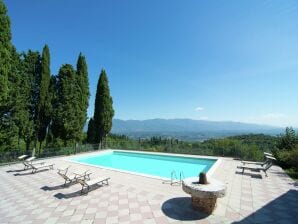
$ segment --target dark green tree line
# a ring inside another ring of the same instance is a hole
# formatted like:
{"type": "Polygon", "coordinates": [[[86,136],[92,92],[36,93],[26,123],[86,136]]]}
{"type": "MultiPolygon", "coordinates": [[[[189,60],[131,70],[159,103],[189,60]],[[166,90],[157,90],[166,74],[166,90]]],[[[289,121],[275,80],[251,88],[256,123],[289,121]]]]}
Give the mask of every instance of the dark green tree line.
{"type": "Polygon", "coordinates": [[[83,140],[83,128],[86,121],[89,96],[88,69],[85,57],[80,53],[78,58],[76,71],[72,66],[68,64],[61,66],[58,75],[51,75],[50,66],[50,48],[45,44],[41,54],[37,51],[30,50],[19,54],[11,42],[10,18],[7,14],[7,10],[2,0],[0,0],[0,152],[13,150],[23,148],[28,153],[34,148],[41,150],[44,143],[46,147],[50,144],[53,146],[62,142],[64,146],[70,144],[83,140]]]}

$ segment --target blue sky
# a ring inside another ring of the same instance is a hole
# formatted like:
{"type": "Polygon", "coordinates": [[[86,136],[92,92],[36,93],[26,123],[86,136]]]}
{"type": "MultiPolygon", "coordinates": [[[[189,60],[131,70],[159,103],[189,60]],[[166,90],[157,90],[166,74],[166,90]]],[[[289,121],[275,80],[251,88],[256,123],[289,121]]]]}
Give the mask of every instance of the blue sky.
{"type": "Polygon", "coordinates": [[[75,0],[28,0],[24,1],[14,0],[5,0],[12,23],[13,42],[19,51],[30,49],[41,50],[47,42],[51,52],[51,72],[56,75],[61,64],[68,63],[75,65],[80,51],[86,56],[89,69],[90,88],[91,94],[88,112],[89,117],[93,115],[95,90],[100,71],[103,67],[107,72],[110,84],[111,94],[114,100],[115,118],[126,119],[183,118],[236,121],[283,126],[298,126],[298,2],[294,0],[265,1],[255,0],[180,1],[134,0],[121,1],[75,0]]]}

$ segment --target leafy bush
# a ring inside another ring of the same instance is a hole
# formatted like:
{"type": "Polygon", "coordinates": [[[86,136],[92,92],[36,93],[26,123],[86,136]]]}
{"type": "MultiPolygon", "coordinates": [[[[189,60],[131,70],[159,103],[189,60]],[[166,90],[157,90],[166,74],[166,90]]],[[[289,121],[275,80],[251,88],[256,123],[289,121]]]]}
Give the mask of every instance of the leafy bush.
{"type": "Polygon", "coordinates": [[[296,146],[296,148],[292,150],[285,151],[281,151],[281,150],[276,152],[276,156],[280,165],[285,168],[289,168],[294,167],[292,168],[298,169],[298,146],[296,146]]]}

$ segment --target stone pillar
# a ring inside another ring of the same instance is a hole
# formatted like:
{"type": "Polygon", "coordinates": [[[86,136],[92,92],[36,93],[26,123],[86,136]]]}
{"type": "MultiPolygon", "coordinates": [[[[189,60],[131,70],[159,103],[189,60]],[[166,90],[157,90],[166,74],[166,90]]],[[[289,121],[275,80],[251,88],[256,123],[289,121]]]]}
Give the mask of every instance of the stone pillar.
{"type": "Polygon", "coordinates": [[[215,208],[216,206],[216,202],[217,198],[216,197],[210,198],[205,198],[193,197],[192,195],[191,199],[193,208],[197,210],[203,211],[204,212],[208,214],[211,214],[215,208]]]}

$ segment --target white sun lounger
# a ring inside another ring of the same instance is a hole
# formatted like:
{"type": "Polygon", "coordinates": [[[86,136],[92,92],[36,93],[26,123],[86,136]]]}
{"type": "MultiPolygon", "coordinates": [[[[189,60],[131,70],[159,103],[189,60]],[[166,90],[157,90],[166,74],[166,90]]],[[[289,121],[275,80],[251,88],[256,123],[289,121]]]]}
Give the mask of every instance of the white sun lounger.
{"type": "Polygon", "coordinates": [[[28,158],[28,155],[24,155],[26,154],[19,156],[18,159],[20,160],[24,160],[27,156],[28,158]]]}
{"type": "Polygon", "coordinates": [[[66,168],[62,169],[59,169],[58,167],[58,173],[57,171],[58,175],[60,175],[65,181],[64,186],[68,183],[77,182],[78,179],[85,179],[90,180],[90,176],[89,178],[90,173],[88,173],[88,170],[81,174],[75,173],[71,174],[67,174],[68,172],[69,167],[66,168]]]}
{"type": "Polygon", "coordinates": [[[41,169],[47,168],[49,169],[53,169],[54,164],[45,164],[47,163],[39,164],[33,164],[29,163],[30,168],[32,169],[32,173],[34,173],[41,169]]]}
{"type": "Polygon", "coordinates": [[[31,168],[32,163],[34,165],[41,165],[45,163],[43,162],[37,162],[33,163],[33,161],[34,161],[36,157],[29,157],[29,158],[24,160],[23,162],[24,166],[24,170],[31,169],[32,167],[31,168]]]}
{"type": "Polygon", "coordinates": [[[276,158],[271,156],[266,155],[265,158],[266,158],[265,161],[261,162],[247,161],[242,161],[240,162],[244,164],[242,165],[249,164],[258,165],[263,166],[273,161],[274,160],[276,160],[276,158]]]}
{"type": "Polygon", "coordinates": [[[107,185],[109,184],[108,181],[110,178],[104,177],[99,177],[101,178],[91,179],[93,180],[81,179],[77,179],[78,183],[80,183],[82,187],[81,192],[82,194],[85,188],[86,190],[87,188],[87,192],[89,191],[91,186],[98,184],[103,184],[107,185]]]}
{"type": "Polygon", "coordinates": [[[270,156],[273,157],[273,154],[272,153],[264,152],[265,157],[266,156],[270,156]]]}
{"type": "Polygon", "coordinates": [[[265,167],[256,167],[240,166],[236,167],[242,169],[242,175],[246,169],[247,170],[258,172],[261,171],[263,171],[265,174],[267,178],[267,172],[266,172],[273,164],[273,163],[271,162],[267,163],[265,167]]]}

